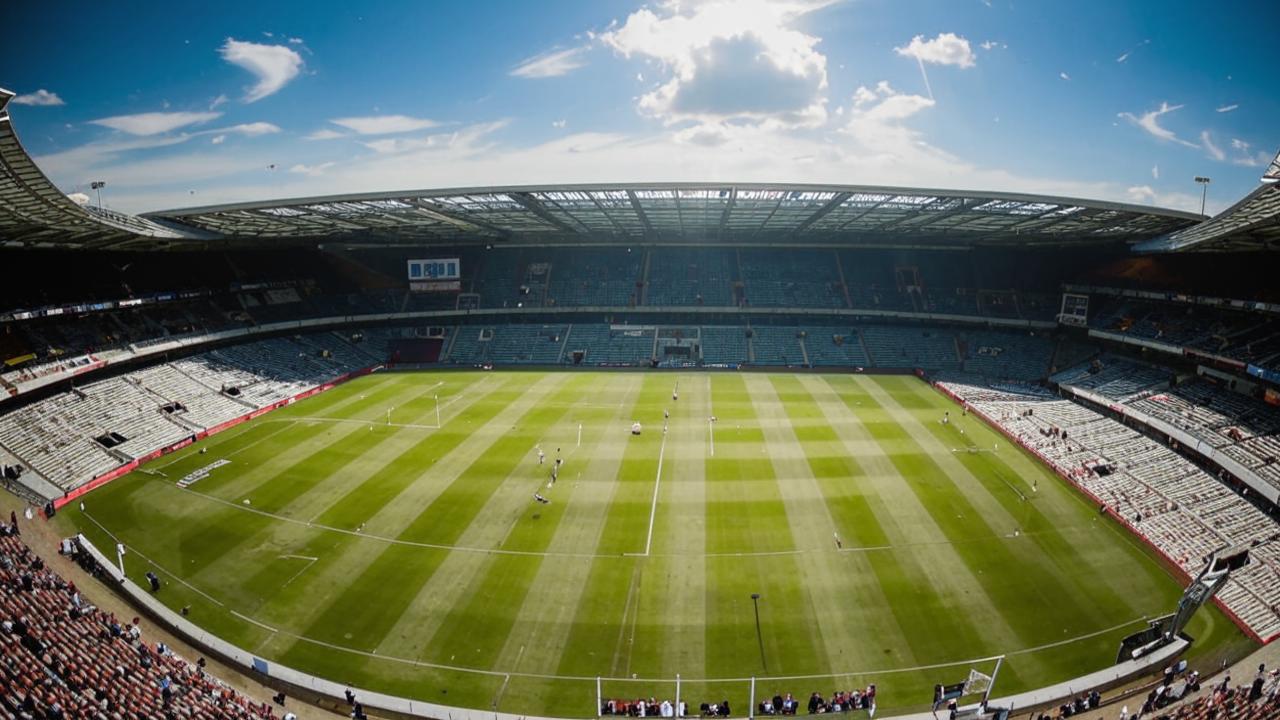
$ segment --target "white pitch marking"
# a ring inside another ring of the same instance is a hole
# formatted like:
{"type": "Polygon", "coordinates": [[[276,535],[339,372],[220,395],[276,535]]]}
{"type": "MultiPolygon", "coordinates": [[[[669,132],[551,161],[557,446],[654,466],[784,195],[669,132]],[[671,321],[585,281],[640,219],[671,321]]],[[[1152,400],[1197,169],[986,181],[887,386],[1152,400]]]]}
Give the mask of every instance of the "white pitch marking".
{"type": "Polygon", "coordinates": [[[665,447],[667,435],[664,434],[661,441],[660,450],[651,507],[645,550],[642,556],[649,556],[650,552],[658,499],[665,447]]]}

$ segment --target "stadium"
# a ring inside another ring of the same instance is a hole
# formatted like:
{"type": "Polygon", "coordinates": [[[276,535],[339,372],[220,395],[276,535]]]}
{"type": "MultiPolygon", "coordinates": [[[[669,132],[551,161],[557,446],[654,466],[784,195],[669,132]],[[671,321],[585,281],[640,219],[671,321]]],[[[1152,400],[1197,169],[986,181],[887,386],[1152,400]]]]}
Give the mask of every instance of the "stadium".
{"type": "Polygon", "coordinates": [[[1280,717],[1274,640],[1280,636],[1280,398],[1280,155],[1249,192],[1215,214],[1022,192],[782,182],[625,182],[398,189],[124,212],[58,190],[17,138],[15,93],[0,90],[0,462],[8,521],[0,538],[1,717],[428,717],[436,720],[844,713],[852,717],[1123,717],[1131,711],[1254,720],[1280,717]]]}

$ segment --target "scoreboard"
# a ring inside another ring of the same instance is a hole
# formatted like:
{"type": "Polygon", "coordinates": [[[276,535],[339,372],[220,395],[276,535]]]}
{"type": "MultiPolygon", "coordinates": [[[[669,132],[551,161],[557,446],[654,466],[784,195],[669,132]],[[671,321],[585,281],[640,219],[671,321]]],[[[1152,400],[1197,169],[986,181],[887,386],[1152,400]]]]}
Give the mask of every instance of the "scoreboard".
{"type": "Polygon", "coordinates": [[[460,280],[460,262],[458,258],[449,258],[446,259],[408,260],[408,280],[414,281],[460,280]]]}
{"type": "Polygon", "coordinates": [[[408,260],[408,276],[410,290],[414,292],[461,292],[460,269],[460,262],[458,258],[408,260]]]}

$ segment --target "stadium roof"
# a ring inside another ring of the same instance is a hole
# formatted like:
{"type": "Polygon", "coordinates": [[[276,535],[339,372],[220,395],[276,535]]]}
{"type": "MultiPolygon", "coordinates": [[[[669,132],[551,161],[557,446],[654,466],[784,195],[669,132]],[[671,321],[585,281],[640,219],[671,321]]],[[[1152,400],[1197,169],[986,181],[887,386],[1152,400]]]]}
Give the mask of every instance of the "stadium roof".
{"type": "Polygon", "coordinates": [[[1232,246],[1238,237],[1250,249],[1274,244],[1280,199],[1265,186],[1222,215],[1202,224],[1196,214],[1120,203],[1025,194],[890,187],[743,183],[675,183],[494,187],[383,192],[221,205],[131,215],[79,205],[57,189],[40,171],[19,142],[5,108],[13,94],[0,89],[0,246],[136,249],[335,242],[378,245],[411,244],[575,243],[590,244],[618,242],[884,245],[945,247],[1126,245],[1152,250],[1232,246]]]}
{"type": "Polygon", "coordinates": [[[1139,242],[1187,227],[1200,218],[1192,214],[1120,204],[1021,194],[887,187],[740,183],[670,183],[469,188],[361,194],[206,207],[151,213],[147,217],[232,238],[349,240],[387,243],[402,242],[654,242],[819,243],[965,246],[994,244],[1047,245],[1139,242]]]}

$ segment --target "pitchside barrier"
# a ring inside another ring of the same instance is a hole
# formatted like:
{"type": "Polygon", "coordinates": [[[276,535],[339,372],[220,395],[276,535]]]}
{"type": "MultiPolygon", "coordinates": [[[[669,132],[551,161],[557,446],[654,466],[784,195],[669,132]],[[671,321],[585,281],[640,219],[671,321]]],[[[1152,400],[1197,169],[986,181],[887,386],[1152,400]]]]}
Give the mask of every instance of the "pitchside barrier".
{"type": "MultiPolygon", "coordinates": [[[[988,425],[999,432],[1016,445],[1030,452],[1072,487],[1103,508],[1105,513],[1119,523],[1132,535],[1156,553],[1173,572],[1177,580],[1184,586],[1189,584],[1195,579],[1161,548],[1148,538],[1126,518],[1115,512],[1100,498],[1084,487],[1078,484],[1054,463],[1035,448],[1023,442],[1000,425],[997,421],[975,406],[968,405],[969,411],[981,418],[988,425]]],[[[1212,601],[1237,627],[1257,643],[1266,644],[1280,637],[1280,633],[1267,638],[1262,638],[1228,607],[1220,597],[1215,596],[1212,601]]],[[[934,381],[931,385],[958,404],[966,406],[966,402],[950,390],[934,381]]]]}

